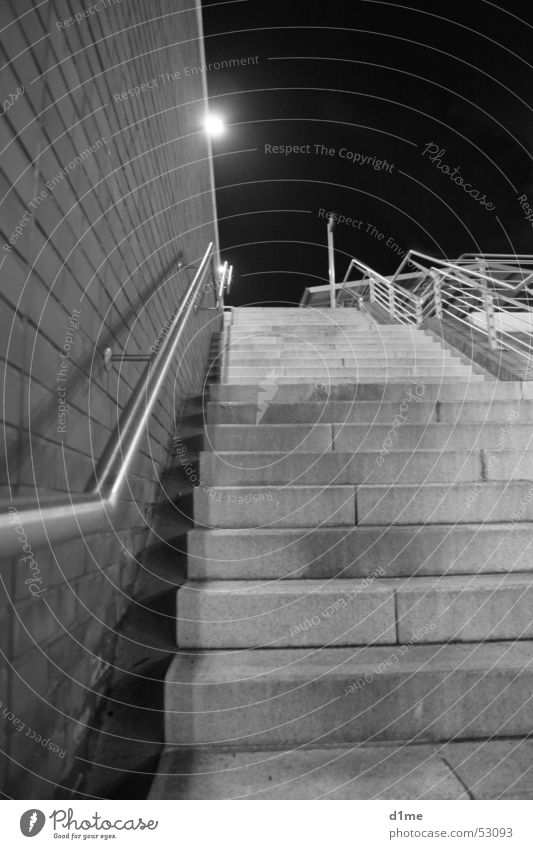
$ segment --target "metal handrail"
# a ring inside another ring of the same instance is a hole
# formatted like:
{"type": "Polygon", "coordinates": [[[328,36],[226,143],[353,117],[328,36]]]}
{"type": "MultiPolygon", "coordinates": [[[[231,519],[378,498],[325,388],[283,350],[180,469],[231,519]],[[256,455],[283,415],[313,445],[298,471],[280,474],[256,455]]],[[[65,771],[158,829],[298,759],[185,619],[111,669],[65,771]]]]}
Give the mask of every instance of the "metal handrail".
{"type": "Polygon", "coordinates": [[[0,502],[0,552],[4,557],[21,552],[21,534],[14,529],[21,527],[28,544],[35,550],[47,543],[62,541],[105,528],[118,511],[127,476],[136,452],[145,433],[147,423],[172,363],[200,289],[213,257],[213,243],[210,243],[180,306],[176,312],[169,331],[161,345],[144,368],[91,479],[83,493],[52,496],[40,500],[38,496],[30,500],[26,498],[0,502]]]}
{"type": "MultiPolygon", "coordinates": [[[[443,260],[413,251],[410,256],[416,255],[430,263],[429,267],[411,259],[412,263],[433,281],[433,286],[421,298],[415,323],[419,326],[425,318],[434,313],[441,319],[445,311],[453,320],[476,329],[487,336],[490,348],[496,350],[503,344],[529,362],[533,354],[532,345],[519,337],[518,333],[531,338],[533,323],[516,313],[521,311],[533,316],[533,310],[514,296],[518,290],[526,285],[529,275],[516,286],[494,278],[488,271],[494,267],[488,256],[478,255],[475,266],[443,260]],[[498,317],[507,315],[515,326],[511,330],[505,328],[505,320],[499,321],[498,317]],[[486,327],[475,318],[483,314],[486,327]],[[426,306],[420,306],[425,297],[426,306]],[[476,300],[478,304],[477,309],[473,309],[476,300]],[[453,299],[445,298],[452,293],[453,299]],[[524,329],[519,329],[522,321],[524,329]]],[[[507,256],[505,266],[516,269],[515,258],[507,256]]],[[[501,269],[502,258],[498,255],[496,266],[501,269]]]]}
{"type": "Polygon", "coordinates": [[[529,305],[533,295],[530,283],[533,279],[533,254],[520,255],[463,253],[456,259],[440,259],[416,250],[408,250],[392,277],[386,277],[355,258],[351,259],[344,278],[337,291],[331,260],[333,256],[333,219],[328,219],[328,252],[330,260],[330,302],[333,308],[349,286],[352,302],[357,301],[360,310],[368,290],[370,302],[376,302],[399,322],[420,326],[425,320],[434,315],[440,320],[445,312],[454,320],[487,335],[490,349],[496,350],[503,345],[526,360],[528,370],[533,361],[533,307],[529,305]],[[420,291],[414,292],[399,284],[407,265],[412,270],[406,275],[418,274],[420,291]],[[521,273],[521,278],[515,285],[494,275],[504,273],[521,273]],[[353,268],[363,273],[359,280],[349,280],[353,268]],[[521,292],[527,300],[520,300],[514,296],[521,292]]]}
{"type": "MultiPolygon", "coordinates": [[[[516,287],[502,280],[497,280],[487,273],[469,266],[461,265],[456,260],[440,259],[415,250],[410,250],[391,279],[391,284],[395,283],[397,277],[405,262],[408,261],[420,270],[428,273],[432,270],[435,270],[434,265],[440,265],[442,269],[452,269],[459,272],[461,271],[485,281],[493,284],[497,284],[498,288],[503,288],[515,292],[526,284],[523,279],[516,287]],[[430,263],[430,268],[417,262],[411,259],[416,256],[430,263]]],[[[481,255],[476,255],[478,262],[490,258],[490,255],[481,255]]],[[[508,256],[508,264],[514,261],[508,256]]],[[[529,273],[527,280],[531,275],[529,273]]]]}
{"type": "MultiPolygon", "coordinates": [[[[488,336],[489,346],[494,350],[499,347],[499,341],[504,340],[507,347],[523,356],[533,357],[533,346],[519,338],[519,334],[532,337],[533,321],[512,314],[521,310],[533,315],[533,309],[513,296],[524,290],[528,296],[531,290],[528,285],[533,276],[533,255],[477,254],[463,253],[456,259],[440,259],[413,249],[406,253],[392,277],[386,277],[359,260],[352,258],[332,304],[350,287],[353,301],[357,300],[360,308],[367,289],[371,301],[375,301],[392,316],[401,323],[420,325],[433,314],[442,319],[444,311],[461,324],[473,326],[488,336]],[[414,292],[400,285],[400,279],[406,277],[405,266],[411,267],[408,275],[417,274],[424,285],[421,292],[414,292]],[[496,277],[494,273],[518,271],[524,275],[516,285],[496,277]],[[475,301],[481,305],[477,312],[485,315],[486,330],[472,314],[475,301]],[[503,305],[502,313],[510,315],[512,331],[505,328],[505,320],[498,319],[498,309],[503,305]],[[362,273],[360,280],[349,280],[354,268],[362,273]],[[453,301],[446,298],[446,292],[453,295],[453,301]]],[[[332,232],[328,221],[328,250],[333,251],[332,232]]],[[[334,291],[330,277],[330,292],[334,291]]]]}

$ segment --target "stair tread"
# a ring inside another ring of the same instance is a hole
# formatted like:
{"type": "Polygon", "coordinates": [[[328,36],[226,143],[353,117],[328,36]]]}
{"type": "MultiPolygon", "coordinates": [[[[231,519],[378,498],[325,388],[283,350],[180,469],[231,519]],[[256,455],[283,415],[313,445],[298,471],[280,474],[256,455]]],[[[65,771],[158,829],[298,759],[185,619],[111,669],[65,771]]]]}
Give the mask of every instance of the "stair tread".
{"type": "MultiPolygon", "coordinates": [[[[327,748],[270,750],[266,749],[250,752],[231,750],[197,750],[169,748],[165,750],[150,795],[150,799],[225,799],[298,800],[323,798],[332,799],[456,799],[469,798],[465,788],[445,761],[440,749],[427,744],[408,747],[359,746],[327,748]]],[[[531,756],[531,746],[526,752],[531,756]]]]}
{"type": "MultiPolygon", "coordinates": [[[[380,325],[357,311],[277,311],[233,309],[220,351],[221,383],[211,385],[204,433],[210,450],[199,452],[200,485],[194,491],[194,527],[187,539],[188,578],[178,593],[178,650],[168,670],[165,689],[167,742],[177,745],[231,745],[243,749],[327,742],[330,746],[358,741],[428,740],[531,733],[528,703],[533,684],[533,563],[528,553],[533,525],[533,503],[521,506],[531,488],[529,404],[522,407],[507,435],[501,436],[515,401],[533,399],[533,386],[517,381],[503,385],[422,330],[410,325],[380,325]],[[407,398],[409,410],[391,440],[390,429],[407,398]]],[[[235,755],[260,795],[265,774],[242,752],[235,755]]],[[[462,799],[463,787],[443,759],[432,764],[449,783],[447,791],[462,799]]],[[[205,798],[225,798],[224,782],[195,783],[191,782],[205,798]]],[[[228,770],[230,756],[217,754],[228,770]]],[[[405,780],[405,767],[399,767],[398,780],[405,780]]]]}
{"type": "MultiPolygon", "coordinates": [[[[299,681],[311,681],[329,674],[340,677],[370,671],[389,657],[392,648],[400,648],[395,644],[381,646],[306,648],[252,649],[217,651],[189,650],[185,653],[177,652],[167,672],[167,685],[182,684],[181,675],[184,663],[194,669],[194,684],[243,681],[270,678],[286,681],[289,687],[299,681]]],[[[459,669],[479,669],[496,674],[500,668],[522,670],[527,667],[533,676],[533,640],[466,643],[414,645],[391,666],[385,668],[382,674],[394,676],[406,670],[412,672],[424,670],[430,675],[436,672],[453,672],[459,669]]]]}
{"type": "MultiPolygon", "coordinates": [[[[190,590],[194,589],[200,593],[227,594],[242,594],[244,599],[248,594],[277,596],[311,594],[319,593],[340,595],[347,588],[370,583],[364,578],[347,578],[337,577],[333,579],[314,579],[259,581],[240,579],[230,581],[212,580],[205,582],[188,579],[185,584],[190,590]]],[[[462,575],[420,576],[416,575],[405,578],[392,578],[377,574],[372,583],[372,591],[388,592],[392,589],[405,592],[441,589],[445,591],[469,589],[520,589],[533,587],[533,575],[529,573],[501,573],[497,574],[469,576],[462,575]]]]}

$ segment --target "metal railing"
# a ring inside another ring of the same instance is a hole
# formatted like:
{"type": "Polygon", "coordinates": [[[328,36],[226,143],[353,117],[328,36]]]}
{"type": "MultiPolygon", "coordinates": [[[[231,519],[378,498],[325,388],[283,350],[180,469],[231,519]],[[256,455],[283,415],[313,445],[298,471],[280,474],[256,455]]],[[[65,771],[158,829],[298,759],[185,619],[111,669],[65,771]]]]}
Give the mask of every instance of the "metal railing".
{"type": "MultiPolygon", "coordinates": [[[[430,317],[445,319],[486,336],[491,350],[506,349],[512,351],[528,364],[533,361],[533,255],[464,253],[456,259],[440,259],[415,250],[409,250],[392,276],[384,276],[359,260],[352,259],[341,284],[333,286],[335,307],[341,298],[351,304],[367,299],[378,304],[397,321],[419,327],[430,317]],[[362,273],[356,281],[350,277],[354,269],[362,273]]],[[[328,222],[328,250],[331,258],[334,248],[328,222]]]]}
{"type": "MultiPolygon", "coordinates": [[[[34,550],[47,543],[55,543],[100,530],[109,526],[110,522],[118,513],[128,473],[147,428],[147,423],[175,357],[190,315],[200,307],[198,296],[214,256],[213,243],[210,243],[180,304],[176,310],[168,333],[157,350],[149,357],[129,400],[84,492],[80,494],[67,494],[43,498],[21,499],[0,502],[0,555],[7,556],[21,551],[21,542],[15,527],[22,527],[26,539],[34,550]]],[[[223,296],[231,281],[231,271],[225,264],[216,292],[216,309],[223,309],[223,296]]]]}

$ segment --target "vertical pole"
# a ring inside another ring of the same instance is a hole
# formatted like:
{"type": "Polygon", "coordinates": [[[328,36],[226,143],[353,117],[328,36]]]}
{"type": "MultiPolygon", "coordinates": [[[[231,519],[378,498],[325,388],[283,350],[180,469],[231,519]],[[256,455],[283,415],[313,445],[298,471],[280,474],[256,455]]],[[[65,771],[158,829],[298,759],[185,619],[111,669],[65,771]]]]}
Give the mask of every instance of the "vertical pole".
{"type": "Polygon", "coordinates": [[[418,298],[415,305],[415,319],[416,327],[420,327],[422,323],[422,307],[421,300],[422,299],[418,298]]]}
{"type": "Polygon", "coordinates": [[[334,309],[336,306],[336,294],[335,285],[336,287],[335,272],[334,245],[333,229],[334,231],[335,219],[331,214],[328,219],[327,231],[328,239],[328,265],[330,294],[330,308],[334,309]]]}
{"type": "Polygon", "coordinates": [[[494,307],[493,296],[488,291],[485,284],[483,291],[484,295],[486,316],[487,320],[487,325],[489,346],[492,350],[496,350],[498,347],[494,319],[494,307]]]}
{"type": "Polygon", "coordinates": [[[442,299],[442,279],[437,272],[430,272],[433,280],[433,289],[434,301],[436,317],[441,321],[443,316],[442,299]]]}
{"type": "Polygon", "coordinates": [[[389,284],[389,312],[392,317],[396,316],[395,315],[395,292],[393,284],[389,284]]]}

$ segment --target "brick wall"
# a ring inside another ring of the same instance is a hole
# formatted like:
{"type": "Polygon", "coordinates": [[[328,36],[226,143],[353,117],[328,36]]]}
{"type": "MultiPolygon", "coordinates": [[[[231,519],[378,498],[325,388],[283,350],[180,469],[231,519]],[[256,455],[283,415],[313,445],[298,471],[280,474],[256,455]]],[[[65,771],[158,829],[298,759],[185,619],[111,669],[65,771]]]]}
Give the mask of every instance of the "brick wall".
{"type": "MultiPolygon", "coordinates": [[[[82,491],[143,368],[136,362],[105,372],[100,352],[109,344],[114,351],[145,352],[156,341],[195,272],[189,268],[175,274],[178,261],[196,265],[215,233],[211,174],[206,141],[200,129],[204,94],[202,75],[185,70],[202,64],[198,11],[189,0],[101,0],[94,2],[3,0],[0,11],[3,114],[0,118],[0,356],[4,370],[3,396],[2,495],[8,498],[82,491]]],[[[0,675],[0,748],[8,755],[2,759],[0,785],[17,798],[52,797],[55,783],[69,772],[103,690],[117,625],[129,604],[139,568],[135,557],[146,541],[159,475],[167,457],[175,419],[185,397],[200,392],[215,313],[197,312],[190,324],[181,362],[172,374],[151,419],[149,439],[139,453],[129,481],[130,495],[121,523],[98,534],[35,552],[44,591],[34,597],[27,590],[28,567],[18,556],[3,564],[0,633],[9,658],[0,675]]]]}

